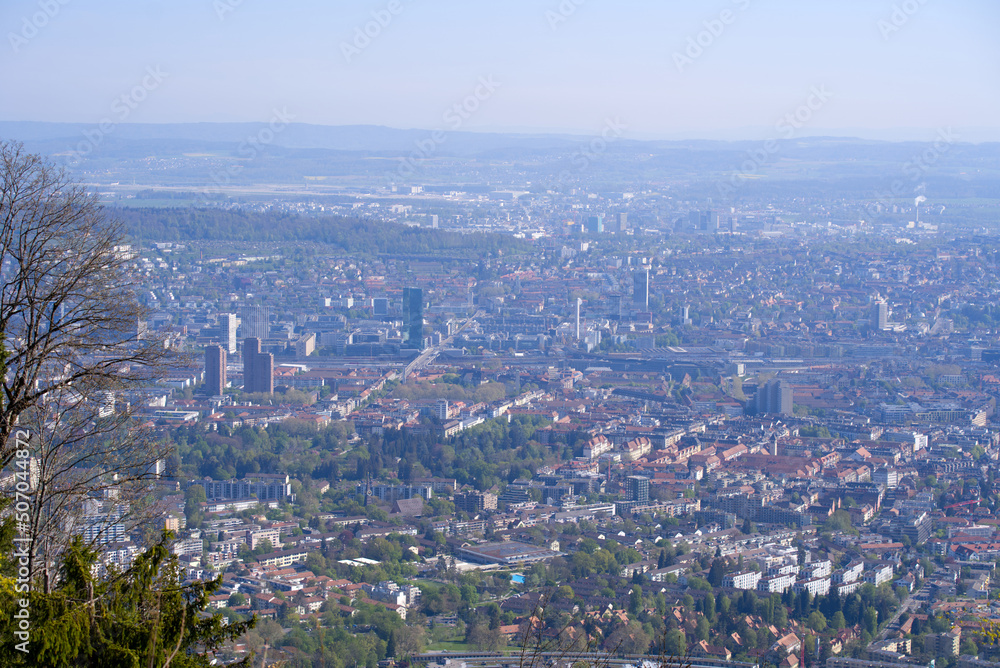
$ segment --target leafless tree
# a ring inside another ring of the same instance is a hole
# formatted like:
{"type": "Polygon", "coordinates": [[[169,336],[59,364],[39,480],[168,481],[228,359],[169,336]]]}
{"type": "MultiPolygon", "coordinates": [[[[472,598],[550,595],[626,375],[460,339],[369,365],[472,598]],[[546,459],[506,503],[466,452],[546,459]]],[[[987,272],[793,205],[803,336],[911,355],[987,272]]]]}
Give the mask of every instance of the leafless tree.
{"type": "Polygon", "coordinates": [[[48,394],[46,402],[22,413],[19,428],[31,432],[32,469],[31,474],[33,491],[29,523],[22,529],[32,537],[29,568],[46,592],[56,584],[53,569],[72,536],[82,536],[88,546],[112,545],[149,528],[145,543],[160,539],[163,512],[153,491],[159,465],[168,457],[172,446],[138,423],[127,409],[112,412],[108,404],[81,400],[55,402],[48,394]]]}
{"type": "Polygon", "coordinates": [[[20,143],[0,142],[0,331],[2,386],[0,397],[0,469],[12,464],[18,440],[11,438],[14,430],[30,432],[31,475],[35,496],[32,510],[36,557],[44,557],[32,567],[43,571],[68,535],[84,531],[83,518],[103,513],[108,519],[123,520],[86,529],[94,542],[106,542],[102,531],[136,525],[148,495],[153,463],[165,456],[165,448],[137,427],[132,412],[143,403],[135,391],[158,378],[171,360],[162,340],[143,334],[143,311],[134,292],[133,259],[123,229],[84,189],[42,157],[26,152],[20,143]]]}
{"type": "Polygon", "coordinates": [[[16,446],[8,441],[20,415],[41,402],[47,393],[70,390],[92,401],[102,393],[123,391],[147,382],[157,374],[166,360],[163,342],[138,335],[143,311],[137,300],[131,275],[131,260],[122,226],[110,218],[95,199],[44,158],[26,152],[20,143],[3,142],[0,147],[0,329],[7,355],[0,412],[0,467],[10,464],[16,446]]]}

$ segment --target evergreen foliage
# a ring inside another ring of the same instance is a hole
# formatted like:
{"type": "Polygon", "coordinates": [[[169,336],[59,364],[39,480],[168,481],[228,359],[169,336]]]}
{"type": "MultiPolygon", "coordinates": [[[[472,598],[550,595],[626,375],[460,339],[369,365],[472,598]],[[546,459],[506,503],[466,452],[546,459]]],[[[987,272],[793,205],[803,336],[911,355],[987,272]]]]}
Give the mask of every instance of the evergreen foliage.
{"type": "MultiPolygon", "coordinates": [[[[2,665],[138,668],[147,666],[189,668],[212,665],[213,652],[229,641],[237,639],[256,624],[255,620],[224,625],[220,614],[205,615],[210,596],[221,586],[221,580],[181,584],[183,570],[168,546],[172,536],[167,532],[159,542],[137,557],[129,570],[104,572],[96,551],[85,546],[81,538],[76,538],[62,557],[59,580],[50,591],[44,591],[44,583],[34,583],[30,593],[16,592],[11,585],[16,564],[11,558],[3,564],[4,584],[0,597],[0,628],[2,665]],[[28,597],[30,613],[30,640],[27,654],[15,649],[18,599],[28,597]]],[[[5,555],[13,554],[13,526],[9,521],[4,524],[0,536],[5,555]]],[[[250,656],[238,665],[250,665],[250,656]]]]}

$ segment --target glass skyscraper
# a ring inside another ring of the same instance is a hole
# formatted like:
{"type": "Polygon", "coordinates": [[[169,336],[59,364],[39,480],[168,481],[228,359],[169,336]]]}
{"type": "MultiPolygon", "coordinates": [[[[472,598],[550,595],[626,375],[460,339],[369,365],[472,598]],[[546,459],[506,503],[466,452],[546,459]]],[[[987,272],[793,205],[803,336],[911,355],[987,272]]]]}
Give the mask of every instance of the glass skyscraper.
{"type": "Polygon", "coordinates": [[[403,330],[402,335],[404,346],[410,348],[423,349],[423,309],[422,288],[403,288],[403,330]]]}

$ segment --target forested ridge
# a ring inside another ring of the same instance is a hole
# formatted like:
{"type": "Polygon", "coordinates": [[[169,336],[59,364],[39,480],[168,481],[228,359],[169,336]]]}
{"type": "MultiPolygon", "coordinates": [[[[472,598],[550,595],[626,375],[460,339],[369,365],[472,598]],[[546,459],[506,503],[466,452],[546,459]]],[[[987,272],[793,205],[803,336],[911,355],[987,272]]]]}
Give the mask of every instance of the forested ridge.
{"type": "Polygon", "coordinates": [[[122,222],[130,235],[140,241],[183,242],[188,241],[271,242],[309,242],[335,245],[350,253],[369,254],[394,253],[422,254],[448,252],[462,254],[469,252],[476,254],[523,249],[527,242],[495,234],[459,234],[442,230],[421,228],[352,217],[310,217],[284,212],[255,212],[236,210],[183,208],[122,208],[114,211],[113,215],[122,222]]]}

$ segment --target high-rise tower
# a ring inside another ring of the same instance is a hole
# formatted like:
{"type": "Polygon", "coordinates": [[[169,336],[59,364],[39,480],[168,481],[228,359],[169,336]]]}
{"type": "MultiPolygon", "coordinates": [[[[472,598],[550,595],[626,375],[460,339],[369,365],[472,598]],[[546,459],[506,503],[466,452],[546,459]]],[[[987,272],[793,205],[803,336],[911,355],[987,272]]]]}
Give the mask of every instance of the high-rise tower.
{"type": "Polygon", "coordinates": [[[886,301],[880,300],[872,304],[871,327],[879,331],[881,331],[888,329],[888,307],[886,301]]]}
{"type": "Polygon", "coordinates": [[[244,339],[251,338],[256,338],[262,341],[268,339],[269,329],[270,308],[259,305],[243,307],[241,312],[242,316],[242,335],[244,339]]]}
{"type": "Polygon", "coordinates": [[[422,288],[403,288],[403,343],[410,348],[423,349],[423,309],[422,288]]]}
{"type": "Polygon", "coordinates": [[[260,339],[253,337],[244,340],[243,349],[244,373],[244,392],[256,392],[273,393],[273,374],[274,368],[273,357],[272,353],[262,353],[260,339]]]}
{"type": "Polygon", "coordinates": [[[636,307],[642,310],[648,309],[649,297],[649,271],[645,268],[636,270],[633,274],[633,302],[636,307]]]}
{"type": "Polygon", "coordinates": [[[237,348],[237,331],[239,320],[235,314],[227,313],[222,313],[218,315],[219,331],[220,329],[219,343],[227,353],[231,354],[236,352],[237,348]]]}
{"type": "Polygon", "coordinates": [[[205,384],[206,390],[210,396],[219,396],[223,394],[226,386],[226,351],[223,347],[216,345],[210,345],[205,348],[205,384]]]}
{"type": "Polygon", "coordinates": [[[790,384],[785,380],[772,379],[758,389],[755,397],[756,409],[757,414],[772,414],[791,415],[793,411],[793,390],[790,384]]]}

